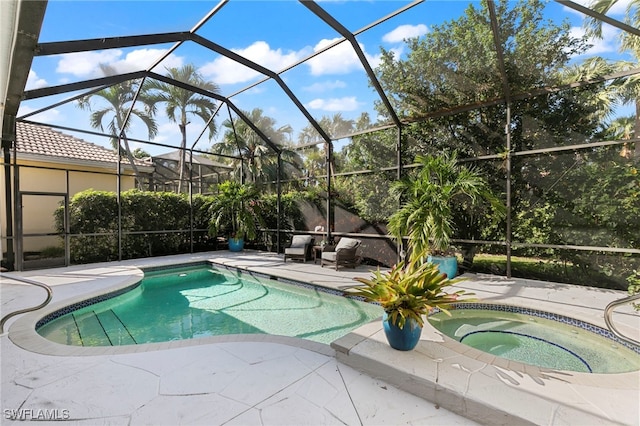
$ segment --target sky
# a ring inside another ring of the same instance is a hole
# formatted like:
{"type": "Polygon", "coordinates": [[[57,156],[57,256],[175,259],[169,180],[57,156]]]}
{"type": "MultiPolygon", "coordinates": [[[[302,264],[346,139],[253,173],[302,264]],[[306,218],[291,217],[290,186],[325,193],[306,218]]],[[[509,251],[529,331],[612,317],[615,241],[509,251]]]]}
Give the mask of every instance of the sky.
{"type": "MultiPolygon", "coordinates": [[[[276,72],[283,70],[337,40],[341,36],[295,0],[231,0],[197,30],[198,34],[255,62],[276,72]]],[[[39,40],[45,42],[150,34],[192,30],[217,5],[217,1],[157,1],[145,0],[123,1],[71,1],[49,0],[39,40]]],[[[378,97],[367,81],[366,74],[348,43],[343,43],[280,75],[315,120],[338,113],[347,119],[356,119],[363,111],[375,118],[373,106],[378,97]]],[[[194,64],[204,78],[217,84],[222,95],[230,97],[235,106],[243,110],[261,108],[264,114],[276,120],[276,126],[292,125],[296,134],[309,123],[278,85],[272,79],[231,97],[264,77],[255,72],[195,43],[182,44],[152,71],[165,75],[166,68],[194,64]]],[[[173,44],[165,44],[77,53],[34,58],[26,90],[101,77],[100,64],[108,64],[121,73],[149,69],[173,44]]],[[[426,1],[357,35],[357,42],[374,69],[380,60],[380,48],[393,51],[400,57],[408,53],[404,39],[427,34],[434,26],[459,17],[470,2],[460,0],[426,1]]],[[[317,2],[354,34],[410,3],[401,0],[369,1],[361,0],[337,1],[317,2]]],[[[28,118],[36,122],[92,130],[88,123],[88,112],[81,110],[73,103],[67,103],[28,118]]],[[[587,54],[619,59],[617,30],[605,24],[603,40],[592,40],[593,47],[587,54]]],[[[559,22],[566,18],[572,26],[572,34],[579,36],[584,33],[581,14],[552,1],[546,8],[547,17],[559,22]]],[[[154,142],[178,147],[180,139],[178,126],[161,112],[158,116],[159,130],[154,142]]],[[[69,98],[78,92],[22,102],[20,116],[69,98]]],[[[188,144],[207,151],[211,144],[206,138],[196,141],[205,123],[194,117],[188,127],[188,144]]],[[[141,122],[133,120],[129,136],[146,140],[146,132],[141,122]]],[[[78,136],[88,141],[108,146],[107,139],[87,134],[78,136]]],[[[133,143],[154,155],[171,149],[133,143]]],[[[622,20],[626,1],[622,1],[609,14],[622,20]]],[[[224,107],[215,122],[219,125],[230,116],[224,107]]]]}

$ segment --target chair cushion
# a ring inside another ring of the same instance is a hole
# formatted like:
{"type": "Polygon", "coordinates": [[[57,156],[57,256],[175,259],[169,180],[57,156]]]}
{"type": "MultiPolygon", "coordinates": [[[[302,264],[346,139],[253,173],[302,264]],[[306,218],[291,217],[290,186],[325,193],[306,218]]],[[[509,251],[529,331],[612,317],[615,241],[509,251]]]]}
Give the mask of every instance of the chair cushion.
{"type": "Polygon", "coordinates": [[[290,247],[293,248],[297,248],[301,247],[303,248],[307,245],[311,243],[312,236],[306,235],[297,235],[293,236],[292,241],[290,247]]]}
{"type": "Polygon", "coordinates": [[[325,260],[332,262],[335,262],[337,253],[335,252],[322,252],[322,259],[325,260]]]}
{"type": "Polygon", "coordinates": [[[355,248],[360,244],[359,240],[346,237],[342,237],[339,241],[335,249],[337,251],[340,249],[351,249],[355,248]]]}
{"type": "Polygon", "coordinates": [[[305,254],[305,250],[304,246],[302,247],[295,247],[285,248],[285,254],[289,255],[298,256],[304,256],[305,254]]]}

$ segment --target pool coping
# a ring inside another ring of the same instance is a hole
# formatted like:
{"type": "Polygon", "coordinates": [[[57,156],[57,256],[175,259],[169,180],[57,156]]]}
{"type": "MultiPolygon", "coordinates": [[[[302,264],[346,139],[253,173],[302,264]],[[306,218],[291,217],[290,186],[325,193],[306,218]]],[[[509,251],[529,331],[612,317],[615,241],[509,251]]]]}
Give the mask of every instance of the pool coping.
{"type": "MultiPolygon", "coordinates": [[[[17,345],[26,350],[46,355],[69,356],[85,356],[153,351],[229,341],[266,341],[265,336],[272,336],[279,341],[289,341],[289,345],[299,340],[303,346],[307,342],[312,343],[311,347],[324,353],[327,347],[332,347],[341,352],[348,353],[350,344],[358,340],[348,336],[357,333],[357,329],[329,345],[298,338],[266,334],[211,336],[194,339],[176,340],[164,342],[128,345],[90,347],[64,345],[50,341],[37,333],[36,328],[64,313],[64,308],[76,309],[80,306],[89,305],[115,296],[138,286],[143,278],[145,271],[156,271],[179,267],[193,267],[201,265],[208,265],[232,271],[236,270],[249,273],[256,276],[303,287],[316,289],[337,295],[346,296],[342,290],[313,283],[307,283],[291,278],[258,271],[245,267],[218,262],[214,259],[199,259],[195,260],[144,266],[128,266],[130,275],[120,282],[98,290],[67,298],[51,303],[40,310],[28,313],[18,318],[9,328],[9,338],[17,345]]],[[[576,315],[570,317],[550,310],[540,310],[512,303],[487,302],[479,300],[472,302],[462,302],[455,304],[462,306],[466,304],[479,305],[504,306],[518,310],[539,312],[565,318],[573,318],[582,323],[601,329],[602,327],[585,320],[576,315]]],[[[444,336],[457,345],[462,345],[457,350],[462,353],[473,354],[473,359],[486,358],[487,354],[444,336]]],[[[520,371],[538,369],[539,367],[491,356],[504,365],[510,364],[520,371]]],[[[616,337],[612,336],[602,336],[625,346],[628,346],[616,337]]],[[[590,373],[568,372],[572,374],[582,374],[591,375],[604,373],[590,373]]],[[[426,320],[425,325],[436,331],[426,320]]],[[[603,375],[620,374],[626,373],[609,373],[603,375]]],[[[367,329],[367,325],[360,328],[367,329]]]]}
{"type": "MultiPolygon", "coordinates": [[[[357,329],[332,343],[339,361],[375,378],[382,380],[458,414],[482,423],[496,425],[531,424],[553,424],[556,416],[571,420],[572,424],[616,423],[627,424],[619,413],[614,410],[607,412],[587,403],[579,390],[597,387],[607,391],[606,399],[619,390],[625,395],[631,392],[637,395],[640,390],[640,371],[624,373],[586,373],[543,368],[495,356],[463,344],[443,334],[426,321],[418,346],[411,351],[403,352],[391,348],[386,340],[380,320],[357,329]],[[520,404],[508,404],[509,400],[526,402],[527,410],[520,404]],[[481,390],[474,389],[473,383],[481,384],[481,390]],[[554,398],[554,392],[559,392],[563,398],[554,398]]],[[[630,406],[635,401],[629,399],[630,406]]]]}
{"type": "MultiPolygon", "coordinates": [[[[232,341],[277,342],[310,350],[334,357],[340,362],[465,417],[487,424],[581,424],[606,423],[632,424],[629,419],[637,414],[637,400],[640,384],[640,372],[610,374],[549,371],[528,365],[497,358],[444,336],[430,325],[425,328],[422,339],[417,348],[406,353],[390,349],[379,321],[374,320],[328,345],[301,339],[267,335],[236,335],[127,346],[96,348],[71,347],[51,342],[35,333],[35,323],[49,312],[73,301],[85,300],[89,295],[109,292],[125,287],[140,279],[147,263],[127,267],[130,274],[99,291],[80,291],[81,295],[58,300],[39,311],[20,316],[11,324],[8,333],[13,343],[29,351],[49,355],[71,356],[100,355],[152,351],[232,341]],[[28,316],[30,331],[22,328],[28,316]],[[27,348],[17,342],[26,342],[27,348]]],[[[331,271],[310,272],[307,265],[286,265],[297,270],[287,275],[280,258],[272,257],[263,264],[248,256],[234,258],[205,255],[204,260],[219,266],[229,266],[267,276],[285,273],[284,279],[294,280],[304,274],[315,285],[339,290],[341,282],[335,281],[334,287],[322,285],[331,271]]],[[[555,309],[549,306],[551,299],[542,297],[534,291],[531,297],[519,293],[494,291],[490,286],[505,287],[505,279],[498,277],[478,277],[461,284],[478,294],[476,286],[487,286],[487,293],[478,299],[527,308],[535,298],[537,305],[548,312],[557,312],[568,303],[564,300],[553,299],[555,309]]],[[[586,300],[582,305],[586,310],[570,311],[571,317],[594,324],[592,313],[600,312],[606,302],[598,289],[596,305],[586,300]]],[[[201,257],[194,261],[156,259],[157,263],[194,264],[203,262],[201,257]]],[[[518,284],[537,284],[515,279],[518,284]]],[[[619,297],[620,291],[604,298],[619,297]]],[[[623,323],[623,328],[634,330],[623,323]]],[[[351,274],[361,275],[363,270],[351,274]]],[[[552,282],[551,287],[561,286],[552,282]]]]}

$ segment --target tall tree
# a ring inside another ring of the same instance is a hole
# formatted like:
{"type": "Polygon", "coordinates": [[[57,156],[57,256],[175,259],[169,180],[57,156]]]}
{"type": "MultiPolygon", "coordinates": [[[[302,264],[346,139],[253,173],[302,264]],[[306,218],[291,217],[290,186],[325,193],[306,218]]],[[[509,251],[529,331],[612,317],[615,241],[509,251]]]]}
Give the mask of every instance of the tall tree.
{"type": "MultiPolygon", "coordinates": [[[[136,117],[144,123],[148,131],[148,139],[153,139],[157,133],[157,125],[153,117],[154,109],[153,104],[144,86],[137,99],[137,105],[142,105],[142,109],[135,106],[133,101],[140,84],[140,80],[131,80],[107,88],[79,99],[76,105],[81,109],[90,111],[90,126],[104,131],[105,126],[112,136],[110,140],[113,148],[126,155],[140,186],[140,176],[133,153],[130,148],[126,132],[131,128],[131,120],[126,120],[128,114],[131,110],[131,117],[136,117]],[[93,100],[98,106],[91,105],[93,100]]],[[[114,68],[101,63],[100,67],[104,75],[109,76],[117,74],[114,68]]]]}
{"type": "MultiPolygon", "coordinates": [[[[179,171],[178,192],[181,192],[185,172],[187,131],[187,126],[190,122],[189,117],[194,115],[204,121],[209,131],[209,139],[213,138],[217,131],[213,116],[217,107],[216,103],[210,98],[183,88],[156,80],[152,80],[147,87],[155,92],[154,101],[164,103],[166,114],[170,120],[178,124],[181,135],[179,162],[178,167],[179,171]]],[[[175,80],[194,86],[212,93],[219,93],[219,88],[215,83],[204,80],[191,63],[180,68],[174,67],[167,69],[167,76],[175,80]]]]}
{"type": "MultiPolygon", "coordinates": [[[[619,81],[618,87],[618,95],[624,104],[635,104],[635,135],[640,135],[640,74],[636,74],[619,81]]],[[[629,52],[636,59],[633,61],[619,61],[615,64],[615,68],[621,71],[637,68],[640,60],[640,37],[622,30],[620,33],[620,52],[629,52]]],[[[640,0],[629,0],[625,12],[624,22],[629,25],[636,28],[640,27],[640,0]]],[[[589,5],[590,8],[597,12],[604,14],[608,12],[617,4],[622,3],[618,0],[594,0],[589,5]]],[[[602,21],[595,18],[590,17],[585,20],[585,26],[589,34],[599,38],[603,38],[602,25],[602,21]]],[[[640,158],[640,143],[636,143],[634,155],[636,159],[640,158]]]]}
{"type": "MultiPolygon", "coordinates": [[[[403,161],[409,164],[417,155],[457,150],[462,158],[505,153],[507,149],[505,131],[509,125],[512,151],[525,151],[545,147],[557,147],[589,142],[601,128],[600,123],[590,120],[596,107],[593,102],[585,102],[586,97],[597,94],[601,87],[597,85],[562,91],[549,90],[536,97],[515,97],[510,106],[510,120],[508,124],[504,90],[505,82],[511,95],[518,95],[564,84],[563,73],[574,56],[583,53],[589,47],[585,38],[573,37],[569,22],[557,23],[545,18],[545,2],[539,0],[499,1],[493,2],[499,26],[498,38],[504,58],[506,83],[499,67],[487,0],[472,3],[459,18],[433,27],[425,36],[407,40],[406,56],[398,58],[393,51],[382,50],[380,66],[376,70],[379,80],[395,109],[402,118],[414,122],[403,130],[406,142],[403,161]]],[[[513,211],[517,212],[532,195],[544,188],[534,186],[552,171],[560,173],[571,159],[567,154],[547,157],[513,157],[511,165],[511,198],[513,211]]],[[[486,218],[479,218],[472,224],[465,225],[463,216],[457,215],[456,227],[460,232],[454,238],[471,239],[493,239],[499,235],[486,235],[491,228],[486,218]]],[[[496,191],[504,190],[505,170],[501,161],[477,163],[488,175],[490,183],[496,191]]],[[[380,103],[378,113],[385,118],[386,111],[380,103]]]]}
{"type": "MultiPolygon", "coordinates": [[[[425,37],[406,40],[408,51],[406,58],[397,58],[393,51],[382,50],[382,60],[377,72],[380,81],[396,110],[402,116],[417,123],[407,128],[408,132],[416,141],[405,154],[411,160],[426,150],[457,149],[461,156],[495,154],[505,150],[504,132],[506,115],[504,103],[480,108],[474,106],[484,102],[493,102],[504,98],[504,86],[498,64],[489,15],[487,0],[468,6],[461,18],[435,26],[425,37]],[[470,109],[454,115],[445,112],[466,106],[470,109]],[[433,118],[425,120],[431,114],[437,114],[433,118]]],[[[569,23],[558,24],[544,19],[544,1],[536,0],[515,2],[503,0],[495,3],[508,85],[512,95],[561,84],[561,72],[574,54],[584,52],[588,46],[584,40],[572,37],[569,23]]],[[[580,106],[571,103],[570,93],[560,92],[514,102],[512,106],[512,142],[515,149],[533,148],[542,137],[558,143],[567,143],[566,134],[576,126],[563,111],[580,106]],[[539,128],[537,133],[527,132],[526,126],[533,121],[539,128]]],[[[377,111],[384,117],[387,113],[380,103],[377,111]]]]}
{"type": "MultiPolygon", "coordinates": [[[[359,216],[373,223],[377,222],[386,223],[387,219],[398,207],[397,201],[389,194],[389,186],[396,176],[395,168],[397,161],[396,147],[397,141],[397,129],[392,128],[372,133],[364,133],[353,137],[350,143],[342,147],[340,152],[341,158],[344,163],[343,170],[347,172],[370,170],[370,173],[349,175],[343,184],[345,192],[353,196],[353,203],[358,212],[359,216]],[[382,171],[385,167],[392,170],[382,171]]],[[[354,128],[355,132],[363,131],[371,128],[372,124],[368,113],[362,113],[355,122],[354,128]]]]}
{"type": "MultiPolygon", "coordinates": [[[[222,141],[213,145],[212,150],[215,154],[235,155],[243,159],[233,162],[237,176],[247,179],[252,183],[260,185],[264,182],[276,181],[278,167],[276,155],[272,148],[241,118],[236,118],[232,120],[227,119],[221,125],[226,129],[222,141]],[[242,168],[242,161],[246,161],[247,169],[242,168]]],[[[301,176],[302,161],[299,155],[287,147],[291,144],[292,129],[290,125],[276,127],[276,119],[266,116],[260,108],[256,108],[251,111],[243,113],[271,142],[279,146],[282,151],[283,168],[281,176],[284,178],[297,177],[301,176]]]]}
{"type": "MultiPolygon", "coordinates": [[[[355,122],[344,118],[341,113],[337,113],[332,116],[324,116],[318,121],[318,125],[332,138],[339,137],[351,133],[354,128],[355,122]]],[[[303,128],[298,137],[298,143],[302,144],[306,144],[314,142],[322,142],[322,137],[311,124],[303,128]]],[[[310,175],[321,174],[325,174],[323,169],[326,169],[326,161],[320,161],[319,155],[309,155],[307,166],[312,167],[308,169],[310,175]]],[[[335,159],[333,154],[331,157],[330,169],[332,174],[336,173],[335,159]]],[[[324,151],[324,158],[328,158],[329,145],[326,141],[323,143],[324,151]]]]}

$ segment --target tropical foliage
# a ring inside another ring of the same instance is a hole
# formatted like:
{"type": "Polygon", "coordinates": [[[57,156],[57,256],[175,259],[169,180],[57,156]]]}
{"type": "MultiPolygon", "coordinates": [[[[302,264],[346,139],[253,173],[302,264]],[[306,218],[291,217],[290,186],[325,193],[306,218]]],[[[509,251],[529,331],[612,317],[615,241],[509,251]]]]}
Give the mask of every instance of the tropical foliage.
{"type": "Polygon", "coordinates": [[[220,232],[232,238],[243,239],[245,238],[251,240],[256,238],[257,234],[258,226],[264,223],[261,212],[262,208],[258,193],[254,186],[228,181],[221,184],[217,187],[218,192],[215,200],[210,207],[211,217],[209,227],[209,233],[213,236],[217,236],[220,232]]]}
{"type": "MultiPolygon", "coordinates": [[[[266,142],[248,124],[236,117],[221,124],[224,135],[211,151],[232,157],[236,179],[267,191],[277,179],[278,157],[270,143],[283,150],[281,180],[302,179],[289,187],[325,193],[327,168],[334,174],[330,195],[336,205],[354,207],[361,218],[372,222],[384,233],[383,225],[395,212],[399,202],[408,202],[409,188],[389,190],[398,173],[393,167],[400,158],[407,180],[419,176],[420,165],[407,166],[415,159],[454,150],[463,158],[470,159],[494,193],[504,193],[508,180],[512,223],[509,229],[497,221],[489,204],[473,205],[474,196],[458,194],[452,207],[439,211],[451,220],[439,223],[445,232],[430,241],[472,240],[513,241],[514,253],[565,264],[567,280],[575,279],[575,267],[584,271],[580,282],[588,282],[587,274],[615,275],[618,283],[626,284],[626,277],[640,266],[638,255],[570,249],[574,245],[640,249],[640,197],[640,150],[635,139],[640,132],[640,77],[636,74],[619,78],[607,77],[637,68],[639,37],[621,30],[622,48],[628,60],[616,62],[597,57],[582,60],[590,46],[588,38],[577,36],[568,23],[549,20],[543,0],[493,1],[500,27],[500,42],[504,52],[506,83],[497,64],[495,42],[489,23],[488,1],[472,3],[457,19],[431,27],[427,35],[407,40],[402,58],[396,50],[383,50],[376,74],[396,112],[406,124],[399,134],[395,128],[369,133],[360,132],[391,121],[383,103],[378,103],[375,123],[366,113],[355,119],[339,114],[320,118],[319,123],[331,138],[349,134],[357,135],[333,143],[336,152],[329,156],[331,147],[311,125],[304,128],[294,143],[291,125],[278,125],[259,108],[243,113],[268,137],[266,142]],[[620,116],[620,107],[635,107],[635,114],[620,116]],[[503,98],[506,85],[511,96],[508,113],[503,98]],[[594,142],[593,146],[574,150],[570,147],[594,142]],[[315,144],[296,151],[294,144],[315,144]],[[509,152],[504,128],[509,125],[509,152]]],[[[128,156],[127,128],[119,118],[131,108],[132,95],[139,87],[139,81],[109,88],[80,100],[92,112],[93,127],[109,129],[128,156]]],[[[142,120],[152,135],[154,106],[149,100],[146,83],[130,116],[142,120]]],[[[424,202],[406,208],[404,220],[426,218],[424,205],[435,202],[424,194],[424,202]]],[[[639,0],[630,0],[624,22],[638,28],[639,0]]],[[[606,14],[619,0],[596,0],[589,7],[606,14]]],[[[585,19],[589,35],[602,36],[600,20],[585,19]]],[[[504,254],[504,243],[492,245],[469,244],[488,252],[504,254]]],[[[268,206],[270,224],[276,219],[272,195],[268,206]]],[[[410,236],[409,227],[393,235],[410,236]]],[[[174,121],[182,123],[178,106],[174,121]]],[[[337,213],[328,212],[331,223],[337,213]]],[[[454,248],[466,250],[461,242],[454,248]]]]}
{"type": "MultiPolygon", "coordinates": [[[[212,197],[194,196],[191,207],[187,197],[169,192],[154,192],[132,190],[121,193],[122,256],[127,259],[189,252],[190,209],[193,208],[193,225],[196,230],[194,244],[196,250],[211,249],[207,242],[206,230],[208,225],[209,216],[208,212],[212,197]],[[171,232],[176,230],[183,230],[183,232],[171,232]]],[[[69,220],[71,263],[85,263],[118,260],[118,200],[115,192],[87,190],[77,193],[70,201],[68,214],[69,220]]],[[[55,212],[55,221],[57,232],[65,233],[65,218],[63,206],[55,212]]]]}
{"type": "MultiPolygon", "coordinates": [[[[633,274],[628,277],[627,280],[629,284],[628,289],[628,293],[630,297],[640,292],[640,271],[633,271],[633,274]]],[[[636,311],[640,311],[640,303],[633,302],[632,305],[636,311]]]]}
{"type": "Polygon", "coordinates": [[[474,295],[462,289],[449,294],[445,289],[461,281],[460,278],[448,279],[446,274],[440,272],[437,266],[424,261],[425,252],[406,263],[403,261],[393,266],[390,270],[383,272],[379,269],[373,273],[372,278],[354,277],[362,285],[347,289],[348,294],[361,297],[368,301],[379,303],[387,314],[391,323],[403,328],[406,320],[414,320],[422,327],[424,322],[422,318],[436,308],[448,313],[447,309],[451,303],[461,302],[460,297],[474,295]]]}
{"type": "Polygon", "coordinates": [[[242,119],[225,120],[222,125],[225,129],[222,142],[214,144],[212,148],[213,153],[238,157],[231,162],[235,169],[235,177],[242,182],[248,182],[259,185],[271,183],[277,181],[278,161],[277,154],[269,144],[269,142],[278,147],[281,151],[282,164],[281,179],[299,178],[302,165],[302,160],[299,155],[288,147],[291,138],[292,128],[288,125],[276,127],[276,120],[265,115],[261,109],[257,108],[243,114],[269,139],[268,143],[242,119]]]}
{"type": "MultiPolygon", "coordinates": [[[[179,173],[178,192],[181,192],[182,183],[185,175],[187,134],[187,126],[190,122],[190,117],[194,116],[199,118],[205,123],[205,127],[209,130],[209,140],[215,135],[217,130],[213,117],[217,107],[216,103],[211,98],[183,88],[155,80],[151,80],[145,88],[154,94],[149,98],[155,103],[164,103],[166,115],[172,122],[177,123],[181,133],[180,154],[178,167],[179,173]]],[[[196,87],[211,93],[219,93],[219,88],[215,83],[205,80],[197,71],[194,65],[188,64],[180,68],[168,68],[167,76],[173,79],[196,87]]]]}
{"type": "MultiPolygon", "coordinates": [[[[635,74],[625,79],[617,79],[612,87],[614,93],[623,104],[635,105],[635,114],[636,118],[633,131],[635,135],[640,135],[640,75],[635,74]]],[[[635,61],[617,61],[613,66],[616,71],[625,71],[636,68],[640,59],[640,37],[625,31],[619,32],[620,42],[620,50],[624,53],[630,53],[634,57],[635,61]]],[[[636,28],[640,27],[640,0],[629,0],[626,4],[624,21],[626,24],[636,28]]],[[[595,11],[606,15],[615,5],[622,3],[620,0],[594,0],[590,2],[589,7],[595,11]]],[[[585,26],[589,34],[603,39],[602,26],[602,21],[594,18],[587,18],[585,21],[585,26]]],[[[636,142],[634,154],[636,159],[640,158],[640,142],[636,142]]]]}
{"type": "MultiPolygon", "coordinates": [[[[91,126],[102,131],[107,130],[111,136],[111,144],[120,154],[125,153],[136,176],[140,176],[136,163],[134,154],[131,150],[126,133],[131,127],[132,120],[127,120],[128,114],[141,120],[147,128],[149,138],[153,139],[158,131],[156,122],[153,118],[154,110],[153,102],[143,90],[136,98],[141,80],[130,80],[109,87],[92,94],[79,98],[76,105],[82,109],[91,111],[90,120],[91,126]],[[134,105],[137,98],[138,104],[134,105]],[[94,105],[97,101],[98,105],[94,105]]],[[[115,68],[104,65],[100,65],[102,72],[107,76],[116,74],[115,68]]]]}
{"type": "Polygon", "coordinates": [[[490,204],[496,219],[505,213],[505,207],[491,191],[484,177],[474,170],[458,162],[457,153],[444,153],[438,156],[417,156],[418,171],[392,184],[391,193],[402,199],[402,205],[390,218],[388,223],[389,231],[398,240],[398,244],[402,244],[402,238],[408,235],[409,254],[414,258],[425,253],[439,254],[448,251],[453,231],[453,219],[455,206],[461,206],[466,214],[473,214],[473,208],[484,203],[490,204]]]}

